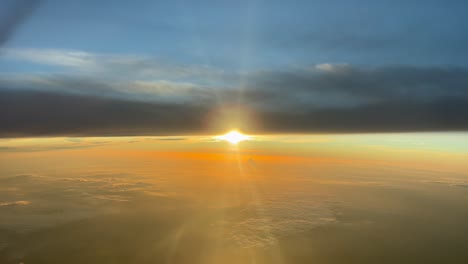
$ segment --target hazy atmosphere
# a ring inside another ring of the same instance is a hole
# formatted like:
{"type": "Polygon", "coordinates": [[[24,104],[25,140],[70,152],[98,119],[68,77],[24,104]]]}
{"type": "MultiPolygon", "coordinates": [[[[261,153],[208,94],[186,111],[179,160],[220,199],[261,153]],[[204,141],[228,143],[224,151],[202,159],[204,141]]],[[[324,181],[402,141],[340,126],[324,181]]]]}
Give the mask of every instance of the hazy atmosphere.
{"type": "Polygon", "coordinates": [[[4,0],[0,2],[0,263],[249,263],[264,264],[325,263],[466,263],[468,252],[468,19],[466,1],[256,1],[106,1],[4,0]]]}

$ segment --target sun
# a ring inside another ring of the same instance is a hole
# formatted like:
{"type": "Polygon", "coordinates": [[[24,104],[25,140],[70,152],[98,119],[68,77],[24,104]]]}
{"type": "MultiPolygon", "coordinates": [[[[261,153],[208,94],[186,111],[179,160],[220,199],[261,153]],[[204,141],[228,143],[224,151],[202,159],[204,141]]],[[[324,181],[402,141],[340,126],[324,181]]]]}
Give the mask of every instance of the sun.
{"type": "Polygon", "coordinates": [[[232,144],[236,144],[242,141],[249,140],[250,138],[250,137],[239,132],[235,130],[233,130],[224,135],[216,137],[218,139],[227,141],[232,144]]]}

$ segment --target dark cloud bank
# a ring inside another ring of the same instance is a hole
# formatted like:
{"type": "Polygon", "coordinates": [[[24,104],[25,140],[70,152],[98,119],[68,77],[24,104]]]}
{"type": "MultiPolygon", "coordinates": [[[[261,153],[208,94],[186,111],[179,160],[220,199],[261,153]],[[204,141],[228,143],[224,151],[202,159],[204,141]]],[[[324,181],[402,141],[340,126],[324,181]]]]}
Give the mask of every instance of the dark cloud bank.
{"type": "MultiPolygon", "coordinates": [[[[243,90],[218,89],[210,94],[209,90],[195,90],[184,95],[186,98],[179,103],[173,101],[157,100],[148,101],[118,97],[109,90],[109,95],[86,93],[63,93],[35,87],[12,88],[3,86],[0,90],[0,137],[67,135],[79,136],[201,134],[224,131],[227,124],[233,124],[248,133],[313,133],[402,132],[425,131],[468,131],[468,69],[448,67],[428,67],[424,68],[400,66],[375,68],[359,68],[346,65],[322,65],[314,69],[291,72],[275,72],[271,71],[257,72],[246,77],[248,85],[243,90]]],[[[92,80],[86,82],[86,89],[93,90],[92,80]]],[[[61,83],[66,87],[67,80],[65,76],[61,83]]]]}

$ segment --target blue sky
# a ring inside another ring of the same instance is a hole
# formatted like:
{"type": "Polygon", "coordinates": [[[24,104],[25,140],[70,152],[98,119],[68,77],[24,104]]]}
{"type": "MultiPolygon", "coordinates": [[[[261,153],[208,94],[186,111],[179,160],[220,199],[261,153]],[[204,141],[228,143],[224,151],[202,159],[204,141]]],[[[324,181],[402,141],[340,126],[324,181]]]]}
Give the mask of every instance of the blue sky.
{"type": "MultiPolygon", "coordinates": [[[[97,106],[94,100],[127,100],[136,113],[149,119],[159,114],[164,126],[173,124],[175,131],[182,133],[203,130],[202,126],[180,132],[173,121],[164,124],[165,120],[190,118],[195,125],[204,122],[212,116],[227,112],[228,124],[246,123],[246,115],[261,127],[261,132],[337,132],[466,131],[468,122],[468,19],[464,11],[468,8],[466,1],[134,1],[66,1],[10,0],[1,3],[0,13],[0,91],[11,106],[5,119],[16,129],[24,121],[23,110],[17,113],[11,109],[29,109],[32,115],[47,108],[38,102],[51,100],[59,106],[64,106],[63,99],[70,104],[97,106]],[[35,103],[23,107],[25,95],[13,94],[29,92],[35,103]],[[168,106],[178,115],[168,116],[157,109],[168,106]],[[56,94],[87,96],[94,98],[65,98],[56,94]],[[55,95],[40,95],[36,92],[52,93],[55,95]],[[38,3],[33,9],[28,3],[38,3]]],[[[78,119],[85,120],[96,116],[122,123],[110,109],[95,108],[91,117],[86,113],[68,113],[78,119]]],[[[57,117],[55,126],[69,121],[57,117]]],[[[75,111],[64,107],[63,112],[75,111]]],[[[104,123],[96,119],[97,126],[104,123]]],[[[125,111],[119,114],[130,117],[125,111]]],[[[122,103],[113,101],[110,105],[122,103]]]]}
{"type": "Polygon", "coordinates": [[[42,1],[36,10],[21,25],[5,46],[9,48],[70,49],[98,53],[131,54],[148,55],[173,62],[213,66],[228,70],[244,70],[295,67],[325,63],[346,63],[364,65],[402,64],[421,65],[466,65],[468,38],[468,19],[465,15],[466,1],[169,1],[42,1]]]}

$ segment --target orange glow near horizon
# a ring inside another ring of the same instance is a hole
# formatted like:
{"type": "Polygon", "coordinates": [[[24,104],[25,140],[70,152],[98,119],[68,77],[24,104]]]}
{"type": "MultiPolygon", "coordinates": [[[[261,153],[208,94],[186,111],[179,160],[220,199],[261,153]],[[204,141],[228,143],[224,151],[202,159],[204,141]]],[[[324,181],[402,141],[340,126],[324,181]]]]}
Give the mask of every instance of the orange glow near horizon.
{"type": "Polygon", "coordinates": [[[31,170],[47,170],[47,168],[72,167],[77,170],[81,167],[99,167],[104,164],[121,167],[129,166],[135,171],[152,169],[176,163],[180,166],[190,166],[197,163],[201,166],[223,166],[230,163],[237,164],[238,160],[251,164],[250,160],[255,161],[259,167],[275,165],[293,165],[309,169],[313,166],[322,165],[333,166],[372,167],[383,166],[395,168],[406,168],[450,172],[465,174],[468,168],[466,162],[468,155],[465,133],[425,134],[332,135],[260,135],[250,136],[234,130],[224,135],[216,136],[142,137],[90,137],[68,138],[63,137],[51,138],[20,138],[0,141],[0,164],[5,174],[27,173],[31,170]],[[232,147],[226,147],[222,141],[227,141],[232,147]],[[243,140],[246,144],[238,147],[243,140]]]}

